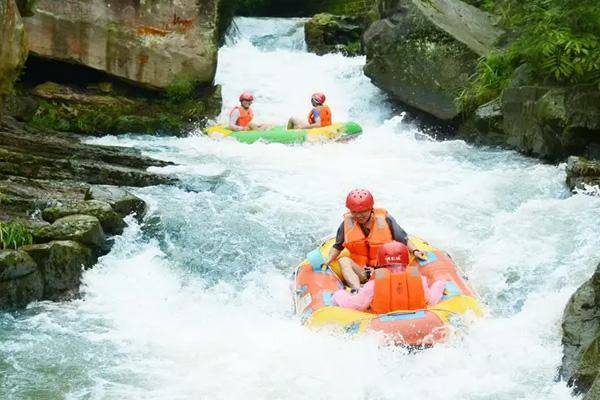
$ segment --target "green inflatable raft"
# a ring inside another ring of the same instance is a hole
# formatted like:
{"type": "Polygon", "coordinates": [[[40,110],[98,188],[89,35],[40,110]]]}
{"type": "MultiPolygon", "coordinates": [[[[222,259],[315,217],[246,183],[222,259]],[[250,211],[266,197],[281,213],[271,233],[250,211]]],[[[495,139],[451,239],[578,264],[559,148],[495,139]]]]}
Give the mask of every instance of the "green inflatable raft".
{"type": "Polygon", "coordinates": [[[241,142],[248,143],[253,143],[258,140],[262,140],[266,142],[291,144],[309,142],[329,141],[336,140],[346,140],[357,136],[362,133],[362,129],[360,125],[354,122],[347,122],[343,123],[335,123],[329,126],[317,128],[305,129],[293,129],[289,130],[284,126],[276,126],[270,129],[262,131],[232,131],[223,125],[217,125],[205,129],[205,133],[210,136],[215,138],[228,137],[232,137],[241,142]]]}

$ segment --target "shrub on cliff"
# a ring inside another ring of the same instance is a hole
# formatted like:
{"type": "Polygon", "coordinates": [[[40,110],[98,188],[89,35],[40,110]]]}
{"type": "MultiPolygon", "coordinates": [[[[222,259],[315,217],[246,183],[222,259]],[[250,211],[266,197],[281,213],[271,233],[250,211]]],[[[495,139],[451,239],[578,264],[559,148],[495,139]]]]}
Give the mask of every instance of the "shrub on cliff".
{"type": "Polygon", "coordinates": [[[532,78],[541,83],[564,85],[571,84],[593,85],[600,90],[600,8],[595,0],[533,0],[526,2],[519,0],[483,0],[478,2],[482,8],[501,16],[503,24],[515,32],[516,39],[501,53],[493,53],[480,59],[476,74],[472,77],[472,86],[464,91],[459,99],[468,110],[475,104],[482,104],[498,95],[506,86],[514,69],[520,65],[527,64],[532,74],[532,78]]]}

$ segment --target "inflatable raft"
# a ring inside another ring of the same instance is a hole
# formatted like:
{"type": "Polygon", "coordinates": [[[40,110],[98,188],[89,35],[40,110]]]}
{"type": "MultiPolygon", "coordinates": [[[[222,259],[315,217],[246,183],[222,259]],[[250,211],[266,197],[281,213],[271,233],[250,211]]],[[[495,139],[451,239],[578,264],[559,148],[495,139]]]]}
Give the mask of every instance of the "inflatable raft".
{"type": "Polygon", "coordinates": [[[373,331],[384,333],[386,340],[398,345],[413,346],[428,346],[445,340],[452,329],[464,326],[464,316],[481,316],[482,312],[479,301],[448,254],[415,237],[411,237],[411,241],[416,244],[419,249],[427,254],[427,260],[421,260],[411,257],[409,266],[418,266],[422,276],[426,277],[429,285],[438,280],[445,281],[444,293],[441,302],[423,309],[415,310],[398,310],[385,314],[379,314],[340,307],[333,305],[332,298],[334,292],[345,287],[341,278],[340,268],[337,261],[325,269],[322,265],[336,239],[328,239],[317,249],[309,253],[304,261],[297,266],[294,275],[295,284],[294,303],[296,314],[300,317],[303,324],[311,328],[330,326],[343,328],[347,333],[358,333],[373,331]]]}
{"type": "Polygon", "coordinates": [[[329,126],[309,129],[293,129],[289,130],[284,126],[277,126],[268,130],[260,131],[233,131],[222,125],[213,126],[205,129],[205,133],[212,137],[232,137],[241,142],[248,143],[253,143],[258,140],[269,142],[291,144],[317,141],[340,140],[345,140],[357,136],[362,133],[362,129],[360,125],[354,122],[346,122],[344,123],[335,123],[329,126]]]}

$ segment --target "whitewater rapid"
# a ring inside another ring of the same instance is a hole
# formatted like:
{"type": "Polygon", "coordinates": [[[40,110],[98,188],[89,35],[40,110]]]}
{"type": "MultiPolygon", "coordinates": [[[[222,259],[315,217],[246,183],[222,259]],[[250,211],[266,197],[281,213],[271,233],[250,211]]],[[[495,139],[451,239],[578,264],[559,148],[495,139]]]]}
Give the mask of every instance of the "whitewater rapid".
{"type": "Polygon", "coordinates": [[[564,184],[564,166],[544,165],[509,151],[471,146],[461,141],[435,141],[394,113],[385,95],[362,74],[365,57],[319,56],[305,52],[301,19],[236,19],[236,28],[220,51],[216,82],[222,85],[224,105],[218,121],[224,121],[241,91],[255,93],[254,111],[259,122],[284,123],[290,115],[307,115],[312,91],[325,92],[335,120],[356,120],[364,126],[364,135],[349,143],[293,146],[211,140],[195,132],[184,138],[132,135],[88,140],[92,143],[137,147],[148,155],[178,164],[153,171],[177,175],[177,185],[134,189],[150,206],[150,214],[140,226],[134,220],[99,264],[84,274],[83,299],[67,303],[35,303],[23,312],[0,314],[0,398],[5,399],[345,399],[478,399],[505,400],[570,399],[569,389],[554,380],[562,356],[560,318],[568,298],[596,267],[600,242],[600,198],[569,193],[564,184]],[[488,315],[471,326],[467,334],[425,351],[410,353],[403,349],[378,347],[377,336],[349,337],[304,329],[293,314],[290,288],[292,268],[340,224],[346,192],[356,186],[372,189],[377,204],[387,208],[406,230],[448,251],[469,277],[472,286],[487,305],[488,315]]]}

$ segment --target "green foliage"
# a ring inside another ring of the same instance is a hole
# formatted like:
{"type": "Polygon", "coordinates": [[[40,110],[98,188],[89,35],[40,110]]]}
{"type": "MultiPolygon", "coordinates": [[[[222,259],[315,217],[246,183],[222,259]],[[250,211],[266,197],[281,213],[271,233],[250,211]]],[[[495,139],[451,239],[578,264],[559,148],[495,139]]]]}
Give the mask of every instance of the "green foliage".
{"type": "Polygon", "coordinates": [[[0,205],[4,204],[6,205],[11,203],[11,201],[10,197],[5,194],[1,192],[0,193],[0,205]]]}
{"type": "Polygon", "coordinates": [[[33,242],[33,238],[31,233],[25,225],[15,222],[0,222],[0,249],[16,249],[20,246],[34,243],[33,242]]]}
{"type": "Polygon", "coordinates": [[[518,64],[518,58],[514,58],[514,54],[505,52],[494,52],[485,57],[480,58],[478,63],[476,72],[472,78],[471,85],[464,89],[459,95],[457,99],[463,111],[472,111],[478,106],[496,98],[507,86],[514,69],[518,64]]]}
{"type": "Polygon", "coordinates": [[[191,81],[183,79],[178,79],[173,82],[166,90],[166,94],[169,99],[173,101],[184,101],[192,97],[195,87],[195,83],[191,81]]]}
{"type": "Polygon", "coordinates": [[[563,84],[595,84],[600,90],[600,8],[594,1],[552,0],[537,0],[527,7],[528,12],[523,21],[522,34],[513,46],[513,51],[521,55],[524,61],[530,64],[537,76],[541,78],[563,84]]]}
{"type": "Polygon", "coordinates": [[[470,86],[462,91],[457,99],[466,112],[498,96],[507,85],[514,69],[523,64],[528,66],[534,82],[545,84],[567,85],[572,84],[595,85],[600,91],[600,8],[595,0],[531,0],[524,2],[520,0],[472,0],[481,8],[499,15],[504,26],[508,28],[518,36],[503,53],[492,53],[480,60],[470,86]]]}

